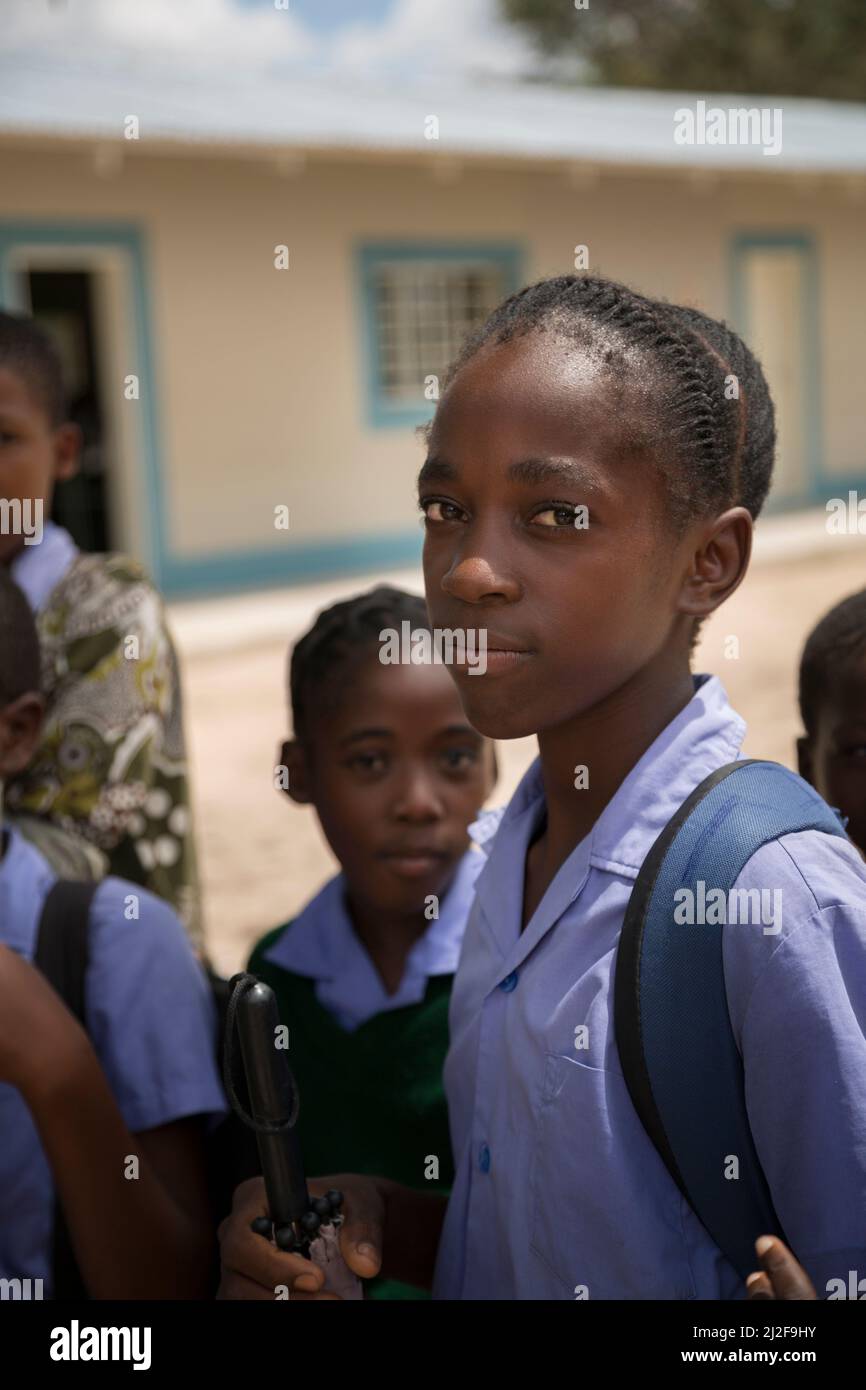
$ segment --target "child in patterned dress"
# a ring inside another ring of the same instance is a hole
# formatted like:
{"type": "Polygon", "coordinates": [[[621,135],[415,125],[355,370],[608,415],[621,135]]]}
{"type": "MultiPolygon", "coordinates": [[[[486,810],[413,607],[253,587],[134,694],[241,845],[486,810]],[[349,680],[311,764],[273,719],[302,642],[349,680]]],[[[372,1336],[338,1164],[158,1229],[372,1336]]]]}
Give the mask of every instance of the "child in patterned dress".
{"type": "Polygon", "coordinates": [[[42,682],[48,711],[40,747],[26,771],[6,788],[7,810],[61,872],[69,874],[69,863],[60,859],[64,838],[88,847],[83,876],[103,870],[141,884],[173,905],[197,946],[202,940],[178,666],[159,593],[137,562],[118,554],[81,554],[71,536],[49,519],[55,484],[75,474],[80,446],[79,428],[65,419],[60,361],[44,331],[26,317],[0,312],[0,561],[26,595],[37,621],[43,661],[42,682]]]}

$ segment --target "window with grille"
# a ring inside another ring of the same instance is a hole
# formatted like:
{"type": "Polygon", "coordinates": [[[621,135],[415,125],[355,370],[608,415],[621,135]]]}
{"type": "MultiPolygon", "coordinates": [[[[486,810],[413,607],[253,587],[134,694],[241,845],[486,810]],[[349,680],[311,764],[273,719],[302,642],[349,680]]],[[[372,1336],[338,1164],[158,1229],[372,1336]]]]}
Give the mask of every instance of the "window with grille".
{"type": "Polygon", "coordinates": [[[366,252],[364,271],[369,356],[368,369],[375,423],[405,423],[414,418],[428,418],[436,402],[428,387],[432,377],[441,385],[448,367],[469,331],[481,324],[495,306],[512,291],[515,281],[513,258],[507,251],[480,255],[390,254],[366,252]]]}

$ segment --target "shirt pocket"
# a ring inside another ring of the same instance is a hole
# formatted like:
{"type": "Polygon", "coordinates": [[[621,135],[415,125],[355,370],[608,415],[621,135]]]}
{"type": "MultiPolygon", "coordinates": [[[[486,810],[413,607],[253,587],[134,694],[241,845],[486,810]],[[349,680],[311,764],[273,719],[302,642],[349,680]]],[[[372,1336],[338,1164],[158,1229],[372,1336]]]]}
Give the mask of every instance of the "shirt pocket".
{"type": "Polygon", "coordinates": [[[598,1299],[684,1299],[696,1297],[683,1226],[684,1200],[636,1116],[622,1073],[614,1070],[594,1068],[564,1055],[546,1054],[535,1146],[530,1172],[531,1251],[561,1283],[564,1297],[598,1299]]]}

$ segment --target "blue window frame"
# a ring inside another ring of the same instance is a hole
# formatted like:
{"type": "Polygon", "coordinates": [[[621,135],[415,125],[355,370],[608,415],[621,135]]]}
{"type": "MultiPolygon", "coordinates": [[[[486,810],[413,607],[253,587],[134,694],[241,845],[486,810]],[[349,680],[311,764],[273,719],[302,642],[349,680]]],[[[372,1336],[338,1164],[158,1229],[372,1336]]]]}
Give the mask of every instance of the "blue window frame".
{"type": "Polygon", "coordinates": [[[440,386],[443,374],[467,332],[485,319],[491,310],[520,284],[521,251],[514,244],[482,243],[400,243],[363,244],[357,254],[367,421],[373,428],[412,427],[428,421],[435,407],[437,381],[440,386]]]}

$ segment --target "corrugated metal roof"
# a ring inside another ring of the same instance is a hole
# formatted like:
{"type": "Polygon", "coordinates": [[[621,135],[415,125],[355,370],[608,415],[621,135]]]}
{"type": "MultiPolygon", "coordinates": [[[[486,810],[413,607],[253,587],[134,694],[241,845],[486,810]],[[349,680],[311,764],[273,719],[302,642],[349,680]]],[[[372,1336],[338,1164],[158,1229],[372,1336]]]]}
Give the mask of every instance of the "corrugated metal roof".
{"type": "Polygon", "coordinates": [[[165,71],[142,65],[124,71],[62,67],[51,63],[16,65],[0,62],[0,135],[120,139],[126,115],[139,117],[142,142],[169,141],[210,146],[333,148],[442,155],[502,157],[687,168],[750,169],[764,173],[812,171],[856,174],[866,171],[866,106],[774,97],[764,98],[563,87],[498,80],[446,83],[429,81],[406,87],[275,72],[221,72],[191,77],[173,69],[165,71]],[[675,113],[682,108],[696,109],[702,99],[708,108],[755,107],[783,112],[780,154],[766,156],[760,144],[677,144],[674,138],[675,113]],[[439,141],[425,139],[425,119],[434,114],[439,120],[439,141]]]}

